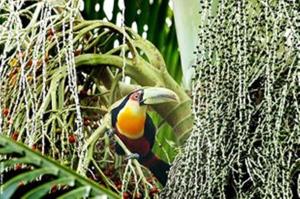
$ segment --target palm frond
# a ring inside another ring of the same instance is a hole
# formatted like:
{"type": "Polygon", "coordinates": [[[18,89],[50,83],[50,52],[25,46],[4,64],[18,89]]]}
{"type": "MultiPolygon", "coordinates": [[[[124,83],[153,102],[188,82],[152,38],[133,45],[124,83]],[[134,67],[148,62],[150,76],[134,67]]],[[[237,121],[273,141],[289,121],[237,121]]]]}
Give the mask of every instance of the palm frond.
{"type": "Polygon", "coordinates": [[[54,195],[62,199],[73,198],[82,198],[87,197],[106,196],[109,198],[118,198],[117,194],[104,187],[99,185],[93,181],[79,175],[72,170],[45,156],[29,148],[23,144],[15,142],[11,139],[1,135],[0,138],[1,168],[0,172],[5,183],[1,187],[2,192],[0,194],[0,198],[7,199],[14,197],[31,198],[41,198],[41,197],[54,195]],[[27,189],[31,186],[30,190],[27,189]]]}

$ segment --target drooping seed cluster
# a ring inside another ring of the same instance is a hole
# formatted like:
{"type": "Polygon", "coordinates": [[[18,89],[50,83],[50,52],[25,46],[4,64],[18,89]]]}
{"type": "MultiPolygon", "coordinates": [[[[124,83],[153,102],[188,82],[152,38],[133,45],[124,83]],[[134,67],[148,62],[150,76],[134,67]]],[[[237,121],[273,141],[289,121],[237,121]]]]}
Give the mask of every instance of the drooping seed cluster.
{"type": "Polygon", "coordinates": [[[80,161],[84,158],[82,149],[83,137],[83,127],[79,101],[77,93],[77,83],[74,58],[73,30],[74,18],[78,13],[78,5],[69,1],[65,6],[67,9],[58,14],[54,7],[54,5],[46,2],[32,1],[28,2],[22,1],[2,0],[0,4],[0,17],[1,21],[0,26],[0,133],[12,137],[16,140],[21,141],[31,147],[49,155],[62,161],[66,159],[66,153],[74,152],[73,156],[78,156],[80,161]],[[67,139],[70,134],[75,134],[79,141],[75,143],[77,150],[70,150],[71,146],[67,139]],[[75,121],[76,125],[67,125],[71,120],[75,121]],[[70,100],[63,101],[66,96],[70,96],[70,100]],[[57,34],[56,30],[63,32],[62,34],[57,34]],[[67,73],[66,77],[62,78],[63,73],[67,73]],[[65,27],[66,31],[58,30],[65,27]],[[55,133],[49,134],[50,129],[55,133]],[[70,109],[76,109],[71,111],[65,111],[70,109]],[[62,141],[58,142],[59,137],[62,141]],[[63,15],[64,20],[61,19],[63,15]]]}
{"type": "MultiPolygon", "coordinates": [[[[120,96],[119,83],[121,72],[120,68],[125,66],[125,62],[119,65],[121,56],[127,63],[131,63],[141,51],[134,47],[133,42],[138,42],[140,46],[150,46],[147,42],[126,27],[121,28],[108,22],[100,21],[88,21],[81,18],[78,7],[78,1],[24,1],[0,0],[0,134],[8,136],[17,141],[23,142],[34,150],[38,151],[90,178],[102,185],[116,192],[123,192],[123,196],[139,198],[148,196],[152,197],[158,193],[157,182],[147,169],[143,169],[135,160],[123,161],[115,154],[114,146],[106,132],[108,124],[103,119],[107,114],[110,107],[120,96]]],[[[164,62],[155,48],[146,51],[151,55],[156,54],[154,67],[163,66],[164,62]]],[[[127,74],[127,67],[132,64],[126,64],[126,70],[123,75],[133,74],[137,78],[142,70],[127,74]]],[[[124,85],[124,90],[131,89],[131,85],[124,85]]],[[[138,59],[144,60],[140,55],[138,59]]],[[[132,65],[128,70],[133,70],[132,65]]]]}
{"type": "Polygon", "coordinates": [[[300,30],[300,4],[295,1],[270,1],[266,0],[258,1],[232,0],[212,1],[200,0],[202,24],[199,29],[199,44],[196,51],[197,59],[195,66],[196,73],[193,82],[193,110],[195,117],[193,132],[184,147],[183,153],[178,156],[169,174],[169,181],[160,198],[296,198],[299,191],[299,165],[296,170],[296,162],[300,157],[300,30]]]}

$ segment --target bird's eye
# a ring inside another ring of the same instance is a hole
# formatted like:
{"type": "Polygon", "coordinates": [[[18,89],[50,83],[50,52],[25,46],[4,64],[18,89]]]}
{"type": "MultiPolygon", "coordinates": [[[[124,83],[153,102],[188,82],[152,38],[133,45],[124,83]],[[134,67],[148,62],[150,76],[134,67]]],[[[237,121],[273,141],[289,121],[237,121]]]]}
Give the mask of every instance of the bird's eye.
{"type": "Polygon", "coordinates": [[[133,93],[131,97],[132,100],[138,101],[140,96],[140,93],[133,93]]]}
{"type": "Polygon", "coordinates": [[[139,96],[137,93],[133,95],[133,98],[137,100],[139,96]]]}

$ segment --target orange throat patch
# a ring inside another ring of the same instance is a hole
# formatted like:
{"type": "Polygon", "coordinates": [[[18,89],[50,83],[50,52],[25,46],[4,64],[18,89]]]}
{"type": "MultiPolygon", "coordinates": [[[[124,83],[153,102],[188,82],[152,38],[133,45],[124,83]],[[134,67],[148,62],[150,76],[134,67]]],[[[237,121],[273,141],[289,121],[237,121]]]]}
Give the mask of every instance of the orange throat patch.
{"type": "Polygon", "coordinates": [[[140,107],[139,105],[129,101],[125,106],[119,113],[117,119],[117,128],[120,134],[132,139],[137,139],[143,136],[144,132],[144,128],[146,116],[146,107],[140,107]]]}

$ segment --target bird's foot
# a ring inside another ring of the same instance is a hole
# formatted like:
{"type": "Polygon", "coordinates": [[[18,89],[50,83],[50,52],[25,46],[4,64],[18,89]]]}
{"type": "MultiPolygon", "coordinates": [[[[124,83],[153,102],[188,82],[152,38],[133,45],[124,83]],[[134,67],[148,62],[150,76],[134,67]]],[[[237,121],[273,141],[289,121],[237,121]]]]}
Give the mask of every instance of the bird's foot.
{"type": "Polygon", "coordinates": [[[108,129],[106,132],[109,138],[112,138],[114,136],[115,132],[115,130],[113,129],[108,129]]]}
{"type": "Polygon", "coordinates": [[[126,155],[125,160],[138,159],[140,158],[140,155],[137,153],[132,153],[128,155],[126,155]]]}

